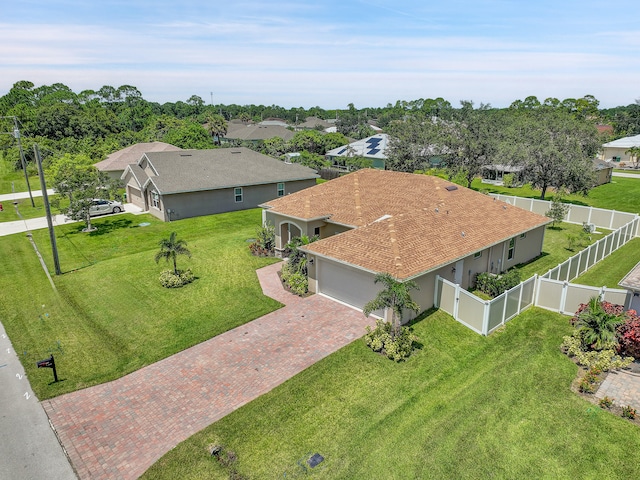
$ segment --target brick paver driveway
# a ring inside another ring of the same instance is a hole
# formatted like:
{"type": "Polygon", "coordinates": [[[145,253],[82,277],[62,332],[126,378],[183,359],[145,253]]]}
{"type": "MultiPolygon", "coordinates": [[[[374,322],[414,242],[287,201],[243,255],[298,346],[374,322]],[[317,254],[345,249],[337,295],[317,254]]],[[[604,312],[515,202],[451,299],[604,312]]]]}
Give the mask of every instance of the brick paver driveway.
{"type": "Polygon", "coordinates": [[[80,479],[136,479],[175,445],[245,404],[265,393],[314,363],[363,335],[365,325],[374,324],[374,320],[365,318],[362,313],[318,295],[302,299],[291,295],[284,291],[277,276],[280,264],[275,264],[257,271],[264,293],[286,304],[283,308],[115,381],[65,395],[42,402],[80,479]]]}

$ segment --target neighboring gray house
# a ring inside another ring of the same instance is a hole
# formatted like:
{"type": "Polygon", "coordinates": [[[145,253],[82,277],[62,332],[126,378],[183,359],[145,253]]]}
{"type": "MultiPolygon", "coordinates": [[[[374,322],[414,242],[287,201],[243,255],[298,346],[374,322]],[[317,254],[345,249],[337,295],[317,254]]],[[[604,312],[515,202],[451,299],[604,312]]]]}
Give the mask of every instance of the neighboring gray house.
{"type": "Polygon", "coordinates": [[[269,138],[278,137],[282,138],[286,141],[289,141],[294,136],[294,132],[279,125],[270,125],[252,124],[241,127],[235,127],[227,131],[227,133],[222,137],[222,141],[239,141],[250,141],[254,143],[259,143],[269,138]]]}
{"type": "Polygon", "coordinates": [[[168,221],[192,217],[253,208],[265,202],[315,185],[318,176],[314,170],[297,164],[288,164],[243,147],[205,150],[184,150],[177,152],[147,152],[133,165],[129,165],[121,177],[126,187],[127,196],[130,202],[164,221],[168,221]]]}
{"type": "Polygon", "coordinates": [[[140,158],[143,153],[150,152],[175,151],[181,150],[180,148],[173,145],[162,142],[150,142],[146,143],[138,143],[117,151],[111,154],[104,160],[95,164],[96,168],[101,171],[105,172],[113,179],[120,179],[128,164],[135,164],[140,158]]]}

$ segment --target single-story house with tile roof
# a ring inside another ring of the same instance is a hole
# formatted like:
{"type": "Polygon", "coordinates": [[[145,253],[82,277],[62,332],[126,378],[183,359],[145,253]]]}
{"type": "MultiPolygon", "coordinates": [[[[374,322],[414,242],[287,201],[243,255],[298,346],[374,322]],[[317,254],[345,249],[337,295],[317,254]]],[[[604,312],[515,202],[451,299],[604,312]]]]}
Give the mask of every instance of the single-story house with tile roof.
{"type": "Polygon", "coordinates": [[[127,165],[136,163],[140,158],[143,153],[150,152],[175,151],[181,150],[180,148],[170,144],[162,142],[148,142],[146,143],[138,143],[117,151],[111,154],[104,160],[95,164],[96,168],[101,171],[106,172],[112,179],[120,179],[127,165]]]}
{"type": "Polygon", "coordinates": [[[136,164],[128,165],[122,176],[129,201],[164,221],[168,221],[198,216],[255,208],[269,199],[281,197],[315,185],[318,176],[314,170],[298,164],[289,164],[243,147],[203,150],[184,150],[173,152],[145,152],[136,164]]]}
{"type": "Polygon", "coordinates": [[[482,272],[499,273],[541,255],[546,225],[552,220],[544,216],[519,208],[437,177],[372,169],[362,169],[333,180],[263,204],[263,221],[275,225],[276,247],[280,251],[292,237],[303,235],[319,235],[320,239],[304,247],[308,260],[309,287],[311,291],[325,295],[360,309],[377,295],[380,286],[373,283],[377,273],[389,273],[399,281],[414,280],[420,288],[411,294],[423,311],[433,306],[436,274],[469,289],[474,284],[476,274],[482,272]]]}
{"type": "Polygon", "coordinates": [[[294,132],[279,125],[270,125],[252,124],[247,126],[229,129],[227,133],[222,137],[222,141],[250,141],[256,143],[258,143],[270,138],[279,137],[287,141],[294,137],[294,132]]]}
{"type": "Polygon", "coordinates": [[[373,167],[379,169],[384,169],[387,156],[385,152],[389,141],[389,136],[386,134],[377,134],[328,151],[325,155],[327,159],[335,163],[339,163],[341,157],[363,157],[373,160],[373,167]]]}
{"type": "Polygon", "coordinates": [[[635,147],[640,147],[640,135],[634,135],[636,136],[625,137],[603,144],[602,160],[614,162],[614,164],[625,163],[630,164],[634,164],[631,154],[627,153],[630,148],[635,147]]]}

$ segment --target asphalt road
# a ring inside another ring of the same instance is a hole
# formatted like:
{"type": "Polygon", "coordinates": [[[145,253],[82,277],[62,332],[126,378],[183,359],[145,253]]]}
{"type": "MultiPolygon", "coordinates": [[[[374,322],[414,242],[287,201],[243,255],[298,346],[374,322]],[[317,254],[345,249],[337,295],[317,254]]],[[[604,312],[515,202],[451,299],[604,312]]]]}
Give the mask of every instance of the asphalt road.
{"type": "MultiPolygon", "coordinates": [[[[76,480],[77,478],[49,423],[48,418],[32,390],[23,368],[1,323],[0,324],[0,479],[15,480],[76,480]]],[[[50,369],[43,369],[41,374],[53,376],[50,369]]]]}

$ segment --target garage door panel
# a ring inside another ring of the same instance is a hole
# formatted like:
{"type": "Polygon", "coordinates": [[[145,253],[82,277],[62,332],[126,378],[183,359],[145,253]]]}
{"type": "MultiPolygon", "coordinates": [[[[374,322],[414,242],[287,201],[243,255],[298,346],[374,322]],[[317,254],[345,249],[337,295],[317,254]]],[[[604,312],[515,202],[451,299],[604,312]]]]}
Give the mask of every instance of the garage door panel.
{"type": "Polygon", "coordinates": [[[364,305],[375,298],[380,288],[379,286],[374,284],[374,275],[369,273],[324,259],[318,259],[318,291],[323,294],[355,307],[362,309],[364,305]]]}

